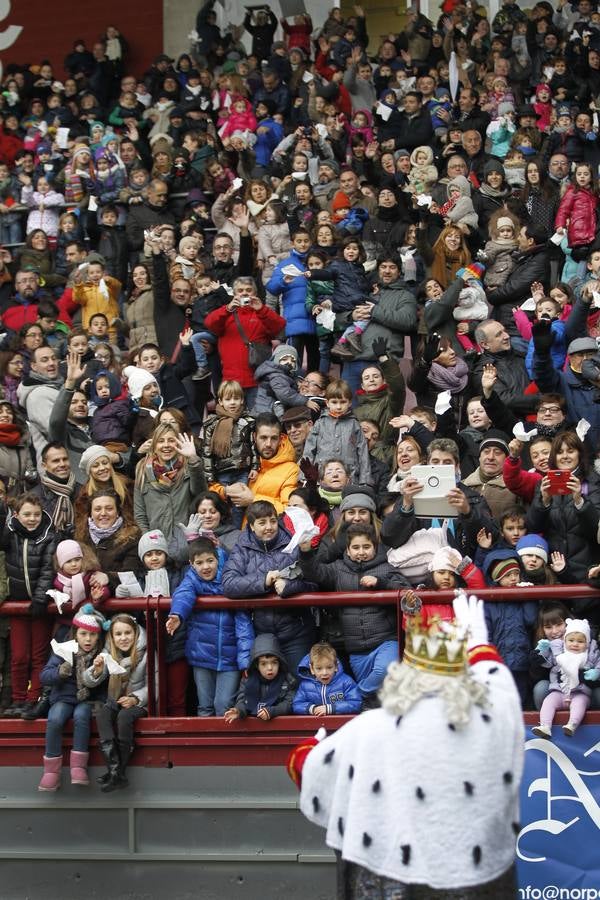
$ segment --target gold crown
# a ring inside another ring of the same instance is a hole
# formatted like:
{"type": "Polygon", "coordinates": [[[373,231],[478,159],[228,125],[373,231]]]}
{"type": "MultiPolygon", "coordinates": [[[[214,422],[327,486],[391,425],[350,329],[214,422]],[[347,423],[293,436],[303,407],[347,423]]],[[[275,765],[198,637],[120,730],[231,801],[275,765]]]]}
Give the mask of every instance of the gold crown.
{"type": "Polygon", "coordinates": [[[404,652],[402,661],[413,668],[427,673],[448,676],[455,676],[465,673],[468,664],[466,635],[450,622],[441,623],[438,618],[432,618],[427,626],[423,627],[421,614],[406,617],[406,638],[404,652]]]}

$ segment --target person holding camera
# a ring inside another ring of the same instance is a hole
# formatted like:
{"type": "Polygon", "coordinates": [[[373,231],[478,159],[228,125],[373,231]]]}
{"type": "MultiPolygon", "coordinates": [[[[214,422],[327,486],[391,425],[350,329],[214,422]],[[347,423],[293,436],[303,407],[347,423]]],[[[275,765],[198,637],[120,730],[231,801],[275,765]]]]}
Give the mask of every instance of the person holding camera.
{"type": "Polygon", "coordinates": [[[258,295],[255,279],[248,276],[240,276],[233,283],[233,296],[228,303],[209,313],[205,318],[205,327],[217,337],[217,346],[222,365],[222,374],[223,380],[239,382],[245,391],[247,408],[253,408],[256,399],[257,387],[254,370],[260,363],[271,357],[271,341],[279,335],[286,326],[286,320],[264,304],[258,295]]]}

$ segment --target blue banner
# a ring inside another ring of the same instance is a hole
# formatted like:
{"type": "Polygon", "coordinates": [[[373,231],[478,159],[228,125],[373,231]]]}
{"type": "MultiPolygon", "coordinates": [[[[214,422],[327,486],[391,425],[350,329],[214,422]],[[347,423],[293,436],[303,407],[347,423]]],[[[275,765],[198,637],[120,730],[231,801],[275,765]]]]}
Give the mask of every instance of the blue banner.
{"type": "Polygon", "coordinates": [[[521,790],[521,829],[517,843],[517,854],[519,883],[518,900],[600,900],[600,726],[583,725],[572,738],[565,737],[560,726],[554,724],[552,741],[537,738],[527,729],[525,767],[521,790]]]}

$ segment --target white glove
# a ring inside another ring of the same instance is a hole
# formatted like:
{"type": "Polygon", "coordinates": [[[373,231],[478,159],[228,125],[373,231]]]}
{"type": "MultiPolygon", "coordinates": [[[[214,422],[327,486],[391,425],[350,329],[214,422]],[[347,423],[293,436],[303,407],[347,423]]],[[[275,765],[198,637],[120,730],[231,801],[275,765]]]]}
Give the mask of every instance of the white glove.
{"type": "Polygon", "coordinates": [[[130,591],[130,588],[125,584],[118,584],[115,590],[115,596],[119,598],[125,598],[133,596],[130,591]]]}
{"type": "Polygon", "coordinates": [[[454,614],[460,628],[467,632],[467,649],[488,643],[488,631],[484,611],[484,603],[473,595],[467,597],[465,593],[460,591],[453,602],[454,614]]]}
{"type": "Polygon", "coordinates": [[[178,522],[177,525],[183,532],[187,541],[195,540],[202,529],[202,516],[196,512],[190,515],[187,525],[178,522]]]}
{"type": "Polygon", "coordinates": [[[451,408],[451,391],[442,391],[438,396],[435,403],[435,413],[438,415],[442,415],[451,408]]]}

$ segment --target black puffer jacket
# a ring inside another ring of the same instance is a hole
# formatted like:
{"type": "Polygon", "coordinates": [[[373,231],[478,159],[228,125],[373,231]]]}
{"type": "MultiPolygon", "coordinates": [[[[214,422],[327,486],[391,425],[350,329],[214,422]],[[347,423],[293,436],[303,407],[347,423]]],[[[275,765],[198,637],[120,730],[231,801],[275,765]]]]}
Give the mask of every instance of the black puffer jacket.
{"type": "Polygon", "coordinates": [[[544,535],[549,544],[551,551],[560,551],[564,556],[576,582],[586,581],[589,567],[597,563],[598,555],[597,533],[600,520],[600,478],[592,473],[584,483],[584,501],[580,510],[576,508],[571,494],[552,496],[549,508],[543,505],[539,485],[536,489],[533,500],[527,514],[527,532],[532,533],[540,533],[544,535]]]}
{"type": "Polygon", "coordinates": [[[33,531],[29,531],[23,527],[15,515],[7,515],[7,510],[4,505],[0,513],[0,521],[3,527],[2,542],[1,546],[5,551],[10,600],[32,602],[31,615],[38,616],[43,614],[50,600],[46,593],[52,586],[54,571],[52,560],[55,547],[55,538],[51,518],[46,512],[42,512],[41,524],[33,531]]]}
{"type": "MultiPolygon", "coordinates": [[[[309,580],[317,583],[320,589],[339,591],[369,591],[359,584],[364,575],[377,577],[377,583],[373,590],[396,590],[410,585],[400,572],[387,562],[385,548],[379,547],[378,551],[373,559],[365,562],[353,562],[346,552],[343,557],[327,565],[319,563],[314,552],[300,553],[300,560],[304,576],[309,580]]],[[[350,606],[341,608],[341,620],[344,643],[347,653],[369,653],[386,641],[397,639],[397,622],[394,606],[350,606]]]]}

